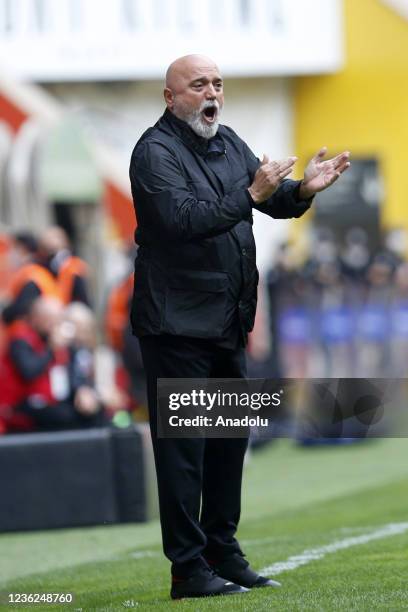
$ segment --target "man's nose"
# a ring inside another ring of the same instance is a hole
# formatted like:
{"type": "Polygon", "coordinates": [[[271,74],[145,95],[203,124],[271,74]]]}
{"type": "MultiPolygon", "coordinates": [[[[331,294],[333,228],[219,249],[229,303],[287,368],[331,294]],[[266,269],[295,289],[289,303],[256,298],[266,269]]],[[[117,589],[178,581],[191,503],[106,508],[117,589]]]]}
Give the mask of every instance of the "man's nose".
{"type": "Polygon", "coordinates": [[[213,85],[211,84],[209,84],[206,89],[206,98],[209,99],[215,99],[216,97],[216,91],[213,85]]]}

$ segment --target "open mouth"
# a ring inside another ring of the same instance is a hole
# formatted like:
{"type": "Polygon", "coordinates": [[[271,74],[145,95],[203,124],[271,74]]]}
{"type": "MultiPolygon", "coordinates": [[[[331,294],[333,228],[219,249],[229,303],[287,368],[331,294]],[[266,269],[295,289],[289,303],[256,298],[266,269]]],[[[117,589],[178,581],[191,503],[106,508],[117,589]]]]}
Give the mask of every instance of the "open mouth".
{"type": "Polygon", "coordinates": [[[204,118],[208,123],[212,123],[215,121],[217,114],[217,109],[215,106],[211,106],[206,108],[202,111],[202,114],[204,118]]]}

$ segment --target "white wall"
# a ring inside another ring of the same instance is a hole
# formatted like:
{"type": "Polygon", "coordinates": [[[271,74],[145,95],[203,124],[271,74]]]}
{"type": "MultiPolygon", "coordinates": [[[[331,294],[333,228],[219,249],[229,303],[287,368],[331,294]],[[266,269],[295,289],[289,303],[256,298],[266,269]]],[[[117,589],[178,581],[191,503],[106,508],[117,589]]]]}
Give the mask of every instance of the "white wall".
{"type": "Polygon", "coordinates": [[[188,53],[206,53],[217,57],[224,74],[230,76],[256,76],[330,72],[341,68],[343,58],[342,41],[342,0],[0,0],[0,61],[15,74],[38,81],[141,79],[159,78],[172,59],[188,53]]]}

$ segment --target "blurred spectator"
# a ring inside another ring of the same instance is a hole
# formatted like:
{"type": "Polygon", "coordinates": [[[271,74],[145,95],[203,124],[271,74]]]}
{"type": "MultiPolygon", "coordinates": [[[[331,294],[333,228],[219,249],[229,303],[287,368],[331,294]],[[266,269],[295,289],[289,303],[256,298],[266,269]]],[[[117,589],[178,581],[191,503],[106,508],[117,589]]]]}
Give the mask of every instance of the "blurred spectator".
{"type": "Polygon", "coordinates": [[[406,229],[402,228],[394,228],[386,233],[384,240],[384,250],[393,260],[395,268],[402,263],[408,250],[408,235],[406,229]]]}
{"type": "MultiPolygon", "coordinates": [[[[64,325],[67,332],[72,338],[69,345],[70,357],[70,378],[73,388],[85,386],[95,389],[95,362],[94,353],[96,346],[96,321],[93,313],[85,304],[74,302],[66,307],[64,313],[64,325]]],[[[109,415],[113,416],[118,410],[129,410],[129,400],[126,394],[115,384],[108,387],[104,386],[97,391],[102,405],[109,415]]]]}
{"type": "Polygon", "coordinates": [[[104,425],[106,421],[98,396],[83,371],[79,372],[73,365],[71,352],[68,345],[73,342],[75,335],[74,330],[63,321],[63,306],[57,299],[41,297],[35,300],[30,309],[26,321],[21,321],[13,329],[7,350],[1,361],[0,368],[0,382],[2,390],[2,406],[0,412],[6,429],[28,429],[53,430],[72,429],[104,425]],[[23,420],[25,427],[21,426],[23,420]]]}
{"type": "MultiPolygon", "coordinates": [[[[1,314],[2,306],[7,300],[7,288],[9,284],[10,270],[10,261],[11,239],[7,232],[2,231],[1,223],[0,226],[0,312],[1,314]]],[[[0,314],[0,355],[4,351],[4,347],[6,342],[6,337],[7,335],[4,323],[0,314]]]]}
{"type": "MultiPolygon", "coordinates": [[[[134,275],[132,271],[112,289],[108,297],[105,318],[105,324],[106,336],[110,345],[117,354],[117,366],[115,375],[118,386],[128,395],[129,399],[134,405],[134,409],[147,406],[144,368],[142,361],[139,340],[132,334],[130,322],[130,307],[133,293],[134,281],[134,275]]],[[[134,255],[133,250],[129,252],[129,258],[134,255]]]]}
{"type": "Polygon", "coordinates": [[[36,238],[29,232],[14,235],[12,243],[11,258],[13,274],[7,293],[9,300],[2,312],[2,318],[5,324],[9,325],[25,316],[34,300],[41,295],[44,296],[57,298],[59,295],[59,290],[55,279],[52,275],[44,266],[40,265],[37,259],[38,253],[38,246],[36,238]]]}
{"type": "Polygon", "coordinates": [[[367,285],[363,303],[359,313],[357,330],[358,340],[357,370],[360,377],[375,378],[380,378],[392,375],[390,355],[390,336],[391,332],[390,319],[390,309],[393,290],[392,284],[395,261],[385,253],[380,253],[375,256],[367,271],[367,285]]]}
{"type": "Polygon", "coordinates": [[[392,298],[391,319],[391,351],[392,373],[392,378],[407,378],[408,370],[408,263],[399,264],[395,274],[395,285],[392,298]]]}
{"type": "Polygon", "coordinates": [[[267,288],[269,300],[270,326],[272,341],[272,376],[303,377],[307,375],[307,357],[309,353],[311,334],[307,300],[307,281],[303,274],[295,268],[289,245],[285,244],[280,247],[276,263],[267,276],[267,288]]]}
{"type": "Polygon", "coordinates": [[[3,228],[0,222],[0,302],[4,301],[4,296],[8,283],[9,279],[10,261],[11,237],[3,229],[3,228]]]}
{"type": "Polygon", "coordinates": [[[310,255],[303,267],[304,274],[308,278],[312,278],[316,271],[316,269],[320,264],[338,262],[338,250],[332,230],[326,227],[319,227],[314,232],[312,236],[312,243],[310,249],[310,255]]]}
{"type": "Polygon", "coordinates": [[[94,352],[96,345],[96,326],[95,317],[89,307],[79,302],[73,302],[65,308],[63,316],[62,328],[70,338],[69,348],[70,354],[71,379],[76,387],[85,384],[92,387],[94,386],[94,352]]]}
{"type": "Polygon", "coordinates": [[[354,371],[353,365],[354,347],[353,311],[347,284],[341,272],[340,261],[320,262],[315,271],[313,282],[313,296],[311,300],[313,304],[313,331],[315,354],[309,365],[309,375],[313,377],[323,377],[327,378],[340,377],[351,377],[354,371]]]}
{"type": "Polygon", "coordinates": [[[105,325],[106,335],[110,345],[113,349],[120,353],[123,351],[125,329],[128,325],[129,321],[130,305],[132,297],[134,280],[133,272],[128,275],[116,285],[112,289],[108,297],[105,318],[105,325]]]}
{"type": "Polygon", "coordinates": [[[368,237],[366,232],[362,228],[356,227],[352,227],[346,234],[344,247],[341,252],[340,258],[343,274],[351,281],[355,283],[361,283],[366,274],[370,259],[370,254],[368,246],[368,237]]]}
{"type": "Polygon", "coordinates": [[[42,264],[47,267],[57,280],[61,300],[66,304],[76,301],[90,306],[90,299],[88,285],[88,266],[83,260],[71,253],[69,240],[65,231],[61,227],[53,226],[45,230],[41,236],[39,243],[39,258],[42,264]]]}

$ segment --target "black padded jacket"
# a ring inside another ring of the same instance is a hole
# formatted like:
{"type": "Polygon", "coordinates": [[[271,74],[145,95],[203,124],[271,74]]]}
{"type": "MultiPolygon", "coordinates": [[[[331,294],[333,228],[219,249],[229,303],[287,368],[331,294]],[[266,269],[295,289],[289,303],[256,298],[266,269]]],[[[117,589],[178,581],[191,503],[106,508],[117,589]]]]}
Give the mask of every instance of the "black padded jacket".
{"type": "Polygon", "coordinates": [[[167,110],[156,124],[144,133],[133,150],[130,166],[130,177],[137,222],[135,239],[139,247],[135,263],[135,279],[131,315],[133,333],[138,336],[168,334],[210,339],[227,345],[234,325],[239,328],[241,343],[245,344],[248,332],[253,328],[256,307],[258,277],[255,242],[252,229],[254,208],[273,218],[299,217],[310,207],[311,201],[299,201],[299,181],[285,180],[269,200],[255,205],[248,191],[260,162],[245,143],[228,127],[220,125],[217,134],[209,140],[198,137],[188,125],[167,110]]]}

